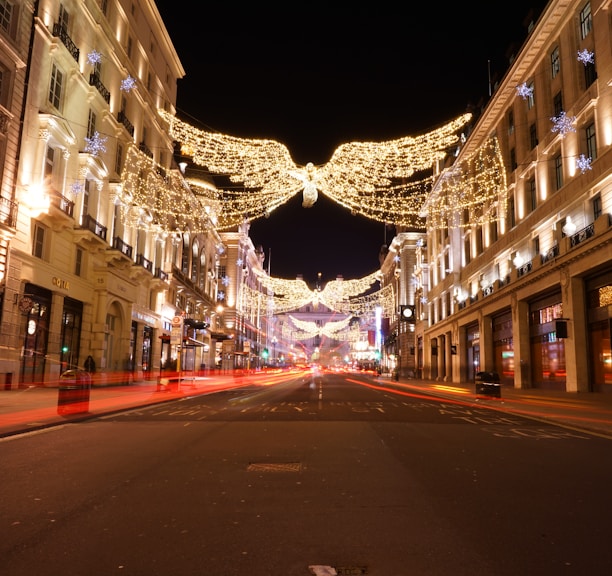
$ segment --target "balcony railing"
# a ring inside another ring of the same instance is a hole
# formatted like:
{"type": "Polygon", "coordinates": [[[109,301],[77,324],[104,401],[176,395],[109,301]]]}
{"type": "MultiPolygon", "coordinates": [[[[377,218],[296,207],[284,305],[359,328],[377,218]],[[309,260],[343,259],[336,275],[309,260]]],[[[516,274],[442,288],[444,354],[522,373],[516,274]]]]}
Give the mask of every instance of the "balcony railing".
{"type": "Polygon", "coordinates": [[[570,246],[573,248],[588,239],[594,236],[595,231],[594,224],[591,224],[586,227],[572,235],[570,238],[570,246]]]}
{"type": "Polygon", "coordinates": [[[153,262],[145,258],[143,254],[137,254],[136,259],[136,264],[143,267],[144,268],[150,272],[153,273],[153,262]]]}
{"type": "Polygon", "coordinates": [[[530,261],[517,268],[517,271],[518,277],[524,276],[525,275],[532,271],[533,266],[531,261],[530,261]]]}
{"type": "Polygon", "coordinates": [[[107,228],[98,222],[90,215],[86,213],[83,217],[81,225],[82,228],[88,230],[94,234],[98,237],[106,241],[107,233],[107,228]]]}
{"type": "Polygon", "coordinates": [[[169,278],[169,275],[160,268],[159,267],[155,269],[155,271],[154,276],[165,282],[167,282],[169,278]]]}
{"type": "Polygon", "coordinates": [[[154,156],[152,151],[148,148],[144,142],[143,142],[139,144],[139,151],[143,152],[146,155],[151,158],[154,156]]]}
{"type": "Polygon", "coordinates": [[[113,240],[113,245],[112,243],[113,248],[119,251],[127,257],[131,259],[133,250],[132,246],[123,241],[122,237],[116,236],[113,240]]]}
{"type": "Polygon", "coordinates": [[[56,22],[53,26],[53,36],[59,37],[62,42],[74,59],[78,62],[80,53],[78,48],[73,42],[64,26],[56,22]]]}
{"type": "Polygon", "coordinates": [[[101,81],[99,75],[95,73],[91,73],[89,79],[89,84],[97,89],[107,103],[110,103],[110,93],[101,81]]]}
{"type": "Polygon", "coordinates": [[[545,264],[545,263],[553,260],[557,257],[559,256],[559,247],[556,243],[550,250],[544,254],[541,255],[541,264],[545,264]]]}
{"type": "Polygon", "coordinates": [[[74,202],[70,200],[61,194],[51,195],[51,204],[64,213],[72,218],[74,214],[74,202]]]}
{"type": "Polygon", "coordinates": [[[127,130],[132,137],[134,134],[134,127],[127,117],[124,111],[119,111],[117,118],[118,122],[122,124],[127,130]]]}
{"type": "Polygon", "coordinates": [[[7,198],[0,197],[0,222],[10,228],[16,228],[17,220],[17,212],[18,206],[16,202],[7,198]]]}

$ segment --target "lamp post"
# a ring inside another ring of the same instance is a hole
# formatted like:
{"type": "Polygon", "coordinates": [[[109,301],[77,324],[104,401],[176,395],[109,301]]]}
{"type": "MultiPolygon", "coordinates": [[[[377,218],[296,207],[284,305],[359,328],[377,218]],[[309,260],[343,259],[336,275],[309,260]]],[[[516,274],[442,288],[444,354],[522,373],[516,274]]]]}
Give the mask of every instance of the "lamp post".
{"type": "Polygon", "coordinates": [[[276,367],[277,363],[276,346],[276,345],[278,341],[276,336],[273,336],[272,338],[273,350],[273,363],[276,367]]]}

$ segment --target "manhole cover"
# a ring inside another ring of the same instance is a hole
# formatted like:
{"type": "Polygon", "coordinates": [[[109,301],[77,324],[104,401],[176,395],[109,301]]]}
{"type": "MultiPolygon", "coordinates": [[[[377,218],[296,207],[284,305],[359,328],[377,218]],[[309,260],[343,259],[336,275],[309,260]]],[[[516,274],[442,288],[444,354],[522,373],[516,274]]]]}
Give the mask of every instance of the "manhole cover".
{"type": "Polygon", "coordinates": [[[264,472],[299,472],[302,467],[301,463],[297,462],[288,462],[286,463],[250,463],[247,468],[247,471],[264,472]]]}

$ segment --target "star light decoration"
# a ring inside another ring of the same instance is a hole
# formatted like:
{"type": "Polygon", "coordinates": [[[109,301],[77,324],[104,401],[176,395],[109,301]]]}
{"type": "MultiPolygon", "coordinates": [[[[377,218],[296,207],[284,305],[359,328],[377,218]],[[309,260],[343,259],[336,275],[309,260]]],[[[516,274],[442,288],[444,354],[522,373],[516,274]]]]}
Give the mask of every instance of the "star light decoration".
{"type": "Polygon", "coordinates": [[[587,171],[592,169],[591,163],[592,161],[590,157],[586,157],[583,153],[576,160],[576,166],[581,172],[583,175],[587,171]]]}
{"type": "Polygon", "coordinates": [[[533,90],[533,85],[529,85],[525,82],[523,82],[523,83],[517,86],[516,88],[518,96],[520,96],[524,101],[533,95],[534,88],[533,90]]]}
{"type": "Polygon", "coordinates": [[[84,190],[84,186],[81,182],[75,181],[70,187],[72,194],[76,195],[81,194],[84,190]]]}
{"type": "Polygon", "coordinates": [[[553,123],[551,130],[554,133],[560,133],[563,137],[569,132],[576,132],[576,128],[572,125],[576,122],[576,117],[574,116],[571,117],[567,116],[565,111],[561,111],[558,116],[550,118],[553,123]]]}
{"type": "Polygon", "coordinates": [[[101,153],[106,152],[106,145],[107,137],[103,137],[95,130],[91,138],[85,137],[85,152],[92,154],[93,156],[97,156],[101,153]]]}
{"type": "Polygon", "coordinates": [[[204,184],[200,181],[189,180],[189,184],[202,203],[217,214],[216,227],[221,230],[233,227],[243,222],[268,215],[299,192],[303,192],[303,207],[310,207],[316,202],[319,192],[353,212],[374,220],[402,226],[423,226],[424,221],[419,214],[433,183],[432,169],[436,163],[446,157],[447,151],[459,142],[458,132],[470,121],[471,115],[465,114],[439,128],[419,136],[380,142],[351,142],[340,145],[326,164],[319,166],[309,163],[304,166],[295,165],[285,145],[273,140],[241,138],[198,129],[160,109],[159,113],[167,122],[170,136],[181,144],[182,153],[191,157],[194,163],[205,168],[213,175],[228,176],[231,185],[221,189],[204,184]]]}
{"type": "Polygon", "coordinates": [[[577,60],[585,66],[589,64],[594,64],[594,53],[586,49],[577,51],[577,60]]]}
{"type": "Polygon", "coordinates": [[[87,57],[87,61],[90,65],[94,65],[100,63],[102,59],[102,54],[94,49],[88,53],[87,57]]]}
{"type": "Polygon", "coordinates": [[[129,93],[136,87],[136,79],[134,78],[130,75],[129,75],[124,79],[122,80],[120,86],[120,90],[124,92],[129,93]]]}

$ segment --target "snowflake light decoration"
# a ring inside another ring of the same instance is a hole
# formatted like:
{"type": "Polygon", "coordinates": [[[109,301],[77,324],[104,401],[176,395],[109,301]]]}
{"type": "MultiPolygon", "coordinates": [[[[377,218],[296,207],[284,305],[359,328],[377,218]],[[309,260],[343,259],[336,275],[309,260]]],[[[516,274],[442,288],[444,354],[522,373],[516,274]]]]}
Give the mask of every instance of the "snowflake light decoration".
{"type": "Polygon", "coordinates": [[[227,287],[230,283],[230,279],[228,276],[224,276],[221,281],[223,285],[223,286],[227,287]]]}
{"type": "Polygon", "coordinates": [[[594,64],[594,53],[587,50],[588,49],[584,49],[582,50],[577,52],[577,60],[582,63],[585,67],[589,64],[594,64]]]}
{"type": "Polygon", "coordinates": [[[528,86],[526,82],[524,82],[516,87],[517,93],[519,96],[525,100],[533,95],[533,86],[529,85],[528,86]]]}
{"type": "Polygon", "coordinates": [[[82,183],[78,182],[74,182],[71,187],[71,191],[74,195],[78,195],[84,191],[84,186],[82,183]]]}
{"type": "Polygon", "coordinates": [[[401,259],[399,255],[396,254],[393,259],[393,260],[395,263],[399,263],[401,259]]]}
{"type": "Polygon", "coordinates": [[[217,295],[217,298],[219,301],[223,301],[225,298],[225,292],[223,291],[219,291],[217,295]]]}
{"type": "Polygon", "coordinates": [[[238,258],[236,262],[237,267],[242,267],[243,263],[243,259],[242,258],[238,258]]]}
{"type": "Polygon", "coordinates": [[[564,136],[569,132],[574,132],[576,131],[573,124],[576,120],[576,116],[570,117],[566,115],[565,111],[561,111],[558,116],[550,118],[553,123],[552,132],[554,133],[558,133],[564,136]]]}
{"type": "Polygon", "coordinates": [[[587,170],[592,170],[591,163],[592,161],[590,157],[586,157],[584,156],[586,155],[582,154],[576,159],[576,167],[580,170],[583,175],[587,170]]]}
{"type": "Polygon", "coordinates": [[[136,82],[135,78],[134,78],[129,75],[127,77],[121,81],[121,85],[120,87],[121,91],[129,93],[130,92],[136,87],[136,82]]]}
{"type": "Polygon", "coordinates": [[[107,137],[101,137],[99,133],[95,131],[91,138],[85,138],[86,145],[85,146],[85,152],[92,154],[93,156],[97,156],[101,153],[106,152],[106,145],[107,137]]]}
{"type": "Polygon", "coordinates": [[[92,51],[88,53],[87,58],[87,60],[88,64],[93,65],[100,63],[102,58],[102,54],[93,49],[92,51]]]}

